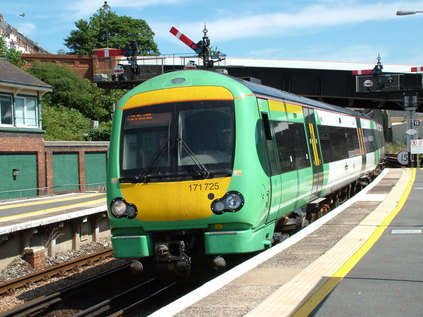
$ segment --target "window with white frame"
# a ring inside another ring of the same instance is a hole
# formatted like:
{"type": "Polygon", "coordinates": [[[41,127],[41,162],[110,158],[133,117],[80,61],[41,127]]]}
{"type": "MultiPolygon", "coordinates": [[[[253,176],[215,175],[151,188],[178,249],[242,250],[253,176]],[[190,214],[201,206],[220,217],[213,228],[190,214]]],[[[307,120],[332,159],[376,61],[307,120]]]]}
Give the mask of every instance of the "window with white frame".
{"type": "Polygon", "coordinates": [[[39,126],[39,112],[37,98],[20,96],[14,98],[10,95],[0,95],[0,126],[32,127],[31,128],[39,126]]]}
{"type": "Polygon", "coordinates": [[[15,123],[18,128],[23,126],[30,127],[38,127],[38,112],[37,101],[35,98],[27,97],[17,97],[14,104],[15,108],[15,123]]]}
{"type": "Polygon", "coordinates": [[[11,96],[4,95],[0,95],[0,125],[11,125],[13,124],[12,115],[13,114],[12,107],[12,100],[11,96]]]}

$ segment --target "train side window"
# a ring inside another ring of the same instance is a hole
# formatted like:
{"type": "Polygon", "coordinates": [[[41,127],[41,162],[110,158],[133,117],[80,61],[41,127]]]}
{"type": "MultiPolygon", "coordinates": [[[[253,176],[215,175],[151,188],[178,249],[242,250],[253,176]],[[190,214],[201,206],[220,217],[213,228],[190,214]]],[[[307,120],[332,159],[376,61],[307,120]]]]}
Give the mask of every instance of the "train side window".
{"type": "Polygon", "coordinates": [[[308,154],[307,140],[303,123],[297,123],[289,122],[288,124],[293,146],[294,156],[295,160],[296,168],[299,169],[310,167],[310,160],[308,154]]]}
{"type": "Polygon", "coordinates": [[[348,153],[348,157],[353,157],[358,156],[361,154],[360,150],[360,146],[358,138],[357,129],[351,128],[345,128],[344,130],[347,143],[348,153]]]}
{"type": "Polygon", "coordinates": [[[348,149],[345,127],[326,126],[322,125],[318,127],[319,131],[319,136],[323,157],[323,162],[328,163],[348,158],[348,149]]]}
{"type": "Polygon", "coordinates": [[[365,143],[366,151],[366,153],[374,152],[375,151],[374,142],[374,137],[372,131],[369,129],[363,129],[363,135],[365,143]]]}
{"type": "Polygon", "coordinates": [[[268,114],[264,112],[261,113],[262,117],[262,118],[264,129],[266,140],[271,140],[272,138],[272,136],[270,128],[270,122],[268,114]]]}
{"type": "Polygon", "coordinates": [[[273,121],[273,125],[278,152],[279,160],[280,160],[281,172],[283,173],[295,170],[295,159],[293,150],[292,146],[291,137],[289,129],[288,122],[278,121],[273,121]]]}

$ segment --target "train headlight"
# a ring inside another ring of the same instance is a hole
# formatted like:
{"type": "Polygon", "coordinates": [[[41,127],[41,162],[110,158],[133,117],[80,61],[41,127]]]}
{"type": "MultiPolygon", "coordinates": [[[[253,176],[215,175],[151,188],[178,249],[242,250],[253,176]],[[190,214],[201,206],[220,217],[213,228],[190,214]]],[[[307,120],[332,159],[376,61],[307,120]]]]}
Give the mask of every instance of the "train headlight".
{"type": "Polygon", "coordinates": [[[128,204],[126,201],[121,198],[115,198],[111,203],[111,207],[110,209],[113,215],[119,218],[125,217],[129,218],[133,218],[137,215],[137,211],[136,206],[132,204],[128,204]]]}
{"type": "Polygon", "coordinates": [[[236,191],[231,191],[227,193],[222,197],[222,198],[214,200],[211,205],[211,209],[213,213],[219,215],[224,213],[225,212],[235,212],[239,210],[243,207],[244,203],[244,198],[242,194],[236,191]]]}

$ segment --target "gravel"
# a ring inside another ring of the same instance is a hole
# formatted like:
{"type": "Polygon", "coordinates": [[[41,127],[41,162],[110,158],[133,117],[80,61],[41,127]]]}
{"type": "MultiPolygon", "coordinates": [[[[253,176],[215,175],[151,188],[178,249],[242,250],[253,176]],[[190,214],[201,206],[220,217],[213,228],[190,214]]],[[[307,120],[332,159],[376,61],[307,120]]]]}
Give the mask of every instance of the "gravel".
{"type": "MultiPolygon", "coordinates": [[[[67,272],[44,281],[41,281],[31,285],[17,289],[13,294],[6,294],[0,295],[0,313],[4,312],[40,296],[52,293],[60,289],[68,286],[100,273],[121,265],[128,261],[116,259],[110,257],[86,266],[76,268],[72,271],[67,272]]],[[[53,258],[47,257],[47,267],[71,261],[79,258],[111,247],[110,239],[104,239],[99,242],[94,242],[83,245],[79,250],[71,250],[63,253],[59,253],[53,258]]],[[[17,258],[7,266],[4,270],[0,272],[0,284],[18,278],[37,272],[31,265],[21,258],[17,258]]]]}

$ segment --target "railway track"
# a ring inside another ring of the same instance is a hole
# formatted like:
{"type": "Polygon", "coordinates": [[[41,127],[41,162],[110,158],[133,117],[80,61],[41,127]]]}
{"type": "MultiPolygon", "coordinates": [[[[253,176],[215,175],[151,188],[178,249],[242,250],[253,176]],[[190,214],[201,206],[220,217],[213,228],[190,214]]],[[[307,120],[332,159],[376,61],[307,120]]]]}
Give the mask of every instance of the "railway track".
{"type": "Polygon", "coordinates": [[[139,316],[145,316],[176,299],[200,285],[196,283],[184,283],[180,285],[174,281],[167,281],[152,277],[137,276],[130,272],[128,263],[112,270],[105,272],[49,295],[40,297],[6,312],[1,314],[0,317],[33,316],[31,317],[46,316],[76,316],[80,317],[87,316],[131,316],[131,312],[135,312],[139,316]]]}
{"type": "Polygon", "coordinates": [[[9,281],[0,285],[0,295],[6,293],[10,293],[20,288],[42,280],[45,280],[49,278],[72,270],[78,267],[93,263],[100,260],[113,256],[113,252],[111,248],[109,248],[102,251],[68,262],[50,267],[41,271],[19,278],[9,281]]]}
{"type": "MultiPolygon", "coordinates": [[[[181,282],[175,282],[174,280],[160,279],[150,275],[134,275],[129,269],[130,264],[127,263],[118,267],[62,289],[49,295],[42,296],[1,314],[0,317],[29,316],[33,317],[44,316],[108,316],[146,316],[193,290],[217,275],[217,273],[206,274],[203,270],[196,273],[192,279],[181,282]]],[[[233,266],[245,260],[243,256],[232,262],[233,266]]]]}

